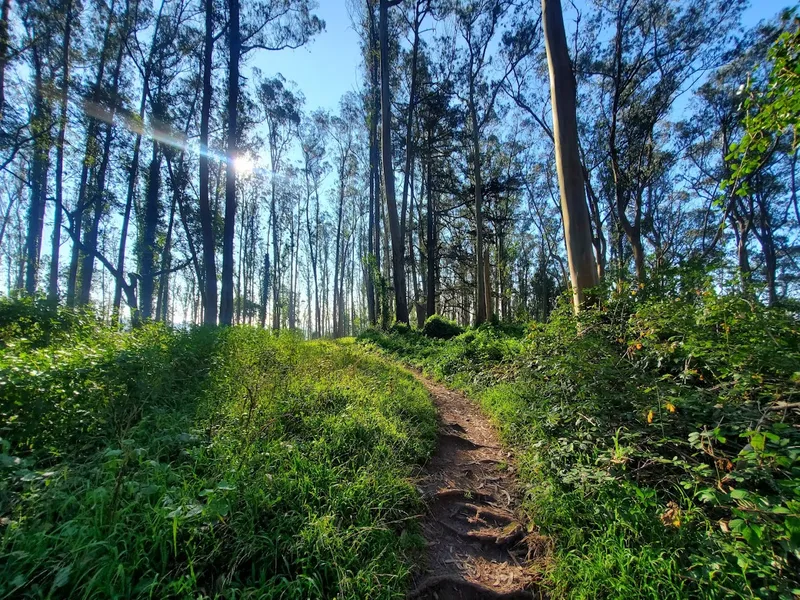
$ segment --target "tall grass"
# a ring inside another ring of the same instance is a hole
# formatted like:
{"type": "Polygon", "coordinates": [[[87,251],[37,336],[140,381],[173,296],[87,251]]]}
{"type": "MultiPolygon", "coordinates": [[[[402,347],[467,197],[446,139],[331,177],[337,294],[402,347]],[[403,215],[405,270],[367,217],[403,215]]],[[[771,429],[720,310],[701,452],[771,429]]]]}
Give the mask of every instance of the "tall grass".
{"type": "Polygon", "coordinates": [[[108,330],[88,315],[52,313],[35,304],[0,304],[0,429],[2,440],[0,472],[0,597],[98,598],[115,597],[402,598],[420,541],[415,518],[421,511],[418,494],[408,480],[413,466],[430,454],[435,434],[434,410],[424,389],[408,375],[353,344],[311,343],[250,328],[171,330],[155,324],[130,333],[108,330]],[[26,317],[33,326],[18,327],[26,317]]]}

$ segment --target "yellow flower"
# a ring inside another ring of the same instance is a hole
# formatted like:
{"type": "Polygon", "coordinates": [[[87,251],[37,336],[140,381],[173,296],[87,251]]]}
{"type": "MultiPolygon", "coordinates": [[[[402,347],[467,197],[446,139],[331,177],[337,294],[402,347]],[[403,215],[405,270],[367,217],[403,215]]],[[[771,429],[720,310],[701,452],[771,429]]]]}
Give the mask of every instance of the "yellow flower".
{"type": "Polygon", "coordinates": [[[637,350],[641,350],[642,349],[642,345],[641,343],[637,343],[636,346],[635,346],[637,350]]]}
{"type": "Polygon", "coordinates": [[[667,402],[666,404],[666,408],[668,412],[673,413],[677,410],[676,409],[675,405],[670,402],[667,402]]]}
{"type": "Polygon", "coordinates": [[[653,421],[654,414],[652,410],[651,409],[648,413],[647,417],[647,421],[650,425],[653,421]]]}

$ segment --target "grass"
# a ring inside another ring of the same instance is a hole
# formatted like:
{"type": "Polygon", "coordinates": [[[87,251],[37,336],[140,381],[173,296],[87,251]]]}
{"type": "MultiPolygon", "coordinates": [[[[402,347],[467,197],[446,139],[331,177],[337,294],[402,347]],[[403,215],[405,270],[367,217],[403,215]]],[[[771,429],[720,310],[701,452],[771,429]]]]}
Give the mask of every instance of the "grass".
{"type": "Polygon", "coordinates": [[[133,332],[112,331],[89,315],[48,309],[37,302],[0,304],[0,460],[0,598],[102,597],[207,598],[401,598],[420,545],[415,516],[421,512],[419,496],[407,479],[414,464],[424,460],[432,450],[435,434],[434,410],[424,389],[406,373],[352,343],[308,342],[251,328],[171,330],[154,324],[133,332]]]}
{"type": "Polygon", "coordinates": [[[447,340],[431,338],[415,330],[367,331],[360,339],[365,346],[423,369],[428,375],[468,392],[486,409],[517,456],[525,509],[541,532],[553,540],[554,553],[547,579],[553,597],[588,598],[792,598],[800,595],[800,434],[797,404],[800,382],[800,326],[792,311],[765,308],[746,298],[702,288],[647,298],[637,289],[611,298],[576,321],[566,301],[546,323],[531,323],[526,326],[484,325],[447,340]]]}

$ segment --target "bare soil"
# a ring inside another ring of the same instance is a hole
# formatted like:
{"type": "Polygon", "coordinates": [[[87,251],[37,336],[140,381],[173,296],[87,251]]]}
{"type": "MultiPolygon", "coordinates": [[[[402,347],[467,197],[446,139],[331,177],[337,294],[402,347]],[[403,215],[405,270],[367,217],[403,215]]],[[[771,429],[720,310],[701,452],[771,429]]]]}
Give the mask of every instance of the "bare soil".
{"type": "Polygon", "coordinates": [[[473,401],[416,373],[416,377],[428,390],[438,410],[439,418],[438,449],[424,469],[418,485],[426,501],[427,513],[423,519],[423,533],[427,543],[426,569],[417,576],[409,598],[439,600],[529,599],[546,597],[539,585],[542,559],[547,546],[516,509],[516,470],[512,455],[502,448],[495,430],[487,418],[473,401]]]}

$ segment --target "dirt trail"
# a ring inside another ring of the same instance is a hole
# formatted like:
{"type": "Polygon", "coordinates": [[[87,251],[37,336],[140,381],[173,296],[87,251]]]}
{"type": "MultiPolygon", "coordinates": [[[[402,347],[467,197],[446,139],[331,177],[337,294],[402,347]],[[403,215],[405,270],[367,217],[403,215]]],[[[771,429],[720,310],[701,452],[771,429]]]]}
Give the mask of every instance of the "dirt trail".
{"type": "Polygon", "coordinates": [[[439,412],[439,430],[438,449],[424,469],[419,485],[428,507],[423,523],[423,533],[427,543],[427,570],[419,574],[408,598],[438,600],[526,599],[545,597],[537,585],[537,575],[529,566],[538,545],[515,512],[515,475],[512,458],[502,449],[495,431],[477,405],[462,395],[414,373],[430,393],[439,412]]]}

